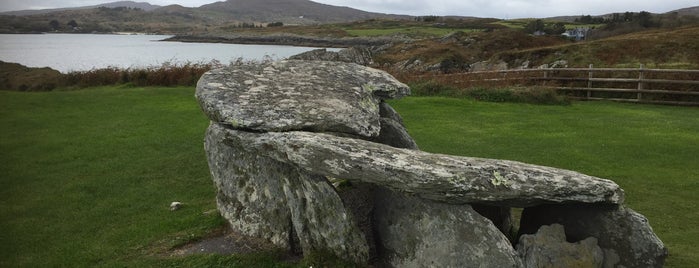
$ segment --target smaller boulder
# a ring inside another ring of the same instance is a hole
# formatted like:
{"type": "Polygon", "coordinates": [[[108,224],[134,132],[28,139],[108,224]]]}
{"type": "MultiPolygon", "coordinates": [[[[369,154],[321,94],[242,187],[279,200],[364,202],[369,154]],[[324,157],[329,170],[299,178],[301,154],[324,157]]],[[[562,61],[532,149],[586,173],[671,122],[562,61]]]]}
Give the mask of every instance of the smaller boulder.
{"type": "Polygon", "coordinates": [[[171,202],[170,206],[170,210],[173,211],[179,210],[182,206],[182,203],[180,202],[174,201],[176,202],[171,202]]]}
{"type": "Polygon", "coordinates": [[[524,263],[525,267],[533,268],[554,267],[602,267],[604,256],[603,250],[598,246],[596,238],[590,237],[575,243],[567,243],[563,225],[557,224],[549,225],[541,226],[536,234],[532,235],[524,235],[520,237],[517,247],[517,251],[524,263]]]}

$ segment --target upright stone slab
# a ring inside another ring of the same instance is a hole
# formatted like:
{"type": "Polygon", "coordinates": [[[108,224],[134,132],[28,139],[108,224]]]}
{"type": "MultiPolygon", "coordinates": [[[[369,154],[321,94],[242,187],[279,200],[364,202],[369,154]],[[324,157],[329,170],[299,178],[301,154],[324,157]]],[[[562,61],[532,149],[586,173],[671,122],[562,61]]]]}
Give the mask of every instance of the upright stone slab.
{"type": "Polygon", "coordinates": [[[299,172],[288,164],[271,159],[262,155],[248,153],[244,148],[245,144],[226,142],[227,129],[217,124],[211,124],[207,131],[205,141],[205,149],[208,159],[209,166],[217,193],[216,199],[218,208],[221,214],[230,224],[232,228],[246,235],[262,238],[284,248],[291,249],[295,246],[290,239],[292,231],[291,216],[283,188],[284,184],[284,178],[299,176],[299,172]]]}

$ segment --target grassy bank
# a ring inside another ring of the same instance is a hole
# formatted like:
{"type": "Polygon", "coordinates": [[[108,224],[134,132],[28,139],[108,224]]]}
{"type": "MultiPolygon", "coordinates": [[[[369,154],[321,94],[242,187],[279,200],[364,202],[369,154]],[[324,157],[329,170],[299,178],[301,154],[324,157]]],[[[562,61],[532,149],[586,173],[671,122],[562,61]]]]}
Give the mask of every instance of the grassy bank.
{"type": "MultiPolygon", "coordinates": [[[[204,131],[208,123],[195,102],[192,88],[125,88],[105,87],[86,90],[37,93],[0,91],[0,191],[0,267],[103,266],[144,266],[191,267],[310,266],[275,262],[268,254],[240,257],[203,256],[172,258],[163,256],[172,247],[202,236],[224,223],[215,212],[214,193],[202,146],[204,131]],[[167,208],[172,200],[185,203],[183,210],[172,212],[167,208]]],[[[570,106],[546,106],[477,102],[454,98],[415,97],[393,102],[396,109],[403,115],[409,130],[424,151],[474,156],[510,159],[570,169],[615,180],[626,190],[629,206],[647,216],[654,229],[670,249],[669,267],[691,267],[699,265],[699,257],[694,253],[699,244],[699,233],[692,224],[699,221],[698,207],[699,163],[699,108],[634,105],[598,102],[576,103],[570,106]]]]}

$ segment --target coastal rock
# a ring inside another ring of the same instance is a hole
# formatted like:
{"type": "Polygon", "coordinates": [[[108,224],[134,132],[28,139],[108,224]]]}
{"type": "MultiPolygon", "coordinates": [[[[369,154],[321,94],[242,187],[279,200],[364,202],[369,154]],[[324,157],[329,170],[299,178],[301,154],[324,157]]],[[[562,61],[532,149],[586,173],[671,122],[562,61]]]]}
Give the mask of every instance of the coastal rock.
{"type": "Polygon", "coordinates": [[[540,226],[536,234],[520,236],[517,246],[517,251],[522,259],[525,267],[531,268],[544,267],[594,267],[601,268],[603,264],[604,254],[602,250],[597,244],[597,239],[592,237],[573,243],[567,243],[563,225],[558,224],[540,226]]]}
{"type": "Polygon", "coordinates": [[[301,130],[321,132],[338,132],[370,137],[378,136],[380,131],[379,112],[379,104],[383,99],[398,98],[409,94],[409,88],[385,72],[355,64],[323,61],[282,61],[263,64],[238,65],[233,68],[212,70],[204,74],[198,83],[196,95],[203,110],[211,121],[238,129],[257,131],[284,131],[301,130]]]}
{"type": "Polygon", "coordinates": [[[654,233],[646,218],[642,215],[628,208],[622,206],[591,204],[570,204],[566,205],[558,204],[527,208],[523,211],[520,226],[520,234],[530,234],[536,231],[540,226],[558,223],[564,225],[567,238],[575,241],[590,237],[597,237],[599,245],[605,252],[605,267],[662,267],[668,254],[667,249],[654,233]]]}

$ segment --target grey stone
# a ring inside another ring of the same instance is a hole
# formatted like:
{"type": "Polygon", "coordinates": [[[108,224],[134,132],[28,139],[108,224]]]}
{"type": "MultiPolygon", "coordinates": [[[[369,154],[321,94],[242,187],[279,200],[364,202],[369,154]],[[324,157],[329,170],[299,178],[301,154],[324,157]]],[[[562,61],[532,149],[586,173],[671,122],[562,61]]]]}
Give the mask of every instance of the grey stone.
{"type": "Polygon", "coordinates": [[[382,102],[380,105],[380,123],[381,127],[379,136],[371,140],[371,141],[399,148],[418,149],[416,142],[412,138],[403,124],[403,120],[400,116],[389,104],[382,102]]]}
{"type": "Polygon", "coordinates": [[[478,214],[468,205],[455,205],[439,203],[410,196],[388,190],[383,190],[377,196],[375,212],[376,228],[380,243],[380,251],[384,253],[384,259],[381,265],[393,267],[522,267],[521,261],[507,238],[487,219],[478,214]]]}
{"type": "Polygon", "coordinates": [[[415,150],[402,149],[358,139],[344,138],[326,134],[296,131],[285,132],[254,133],[232,130],[228,130],[227,140],[246,145],[250,154],[264,155],[281,162],[289,163],[310,173],[371,183],[397,191],[414,193],[422,198],[456,204],[481,203],[502,206],[528,207],[544,203],[560,202],[605,203],[617,204],[623,202],[623,192],[615,182],[570,171],[512,161],[452,156],[427,153],[415,150]]]}
{"type": "Polygon", "coordinates": [[[205,139],[205,148],[212,177],[217,193],[216,199],[218,208],[222,216],[228,221],[232,228],[244,235],[261,238],[283,248],[291,249],[295,246],[291,240],[292,227],[290,210],[286,202],[282,178],[299,176],[293,167],[261,155],[247,153],[240,143],[225,142],[225,136],[228,131],[216,124],[211,124],[207,131],[205,139]]]}
{"type": "Polygon", "coordinates": [[[339,257],[359,263],[367,263],[369,256],[369,247],[365,235],[359,228],[351,212],[346,209],[341,198],[325,177],[301,172],[299,177],[289,177],[281,178],[285,181],[284,188],[287,202],[291,210],[291,214],[295,232],[300,241],[300,245],[304,253],[319,251],[330,251],[339,257]]]}
{"type": "Polygon", "coordinates": [[[603,263],[604,255],[603,251],[597,244],[597,239],[592,237],[573,243],[567,243],[563,225],[558,224],[540,226],[536,234],[520,236],[517,246],[517,251],[522,259],[525,266],[529,268],[560,267],[580,267],[601,268],[603,263]]]}
{"type": "Polygon", "coordinates": [[[523,211],[520,227],[520,234],[529,234],[535,232],[540,226],[554,223],[558,223],[565,226],[566,237],[570,240],[579,240],[589,237],[596,237],[600,246],[605,252],[605,267],[662,267],[669,251],[653,232],[646,218],[642,215],[620,205],[580,204],[549,205],[527,208],[523,211]]]}
{"type": "Polygon", "coordinates": [[[291,165],[257,154],[250,154],[244,148],[246,144],[223,138],[229,131],[217,124],[211,124],[207,132],[205,144],[213,179],[217,190],[217,204],[222,216],[227,219],[233,229],[245,235],[262,238],[278,246],[292,250],[299,246],[304,253],[319,250],[327,250],[341,257],[361,263],[368,261],[369,248],[364,234],[359,230],[351,213],[344,208],[343,202],[325,177],[310,174],[291,165]]]}
{"type": "Polygon", "coordinates": [[[211,121],[238,129],[257,131],[282,131],[305,130],[320,132],[339,132],[371,137],[378,136],[380,131],[379,112],[379,105],[382,99],[398,98],[409,94],[409,88],[385,72],[356,64],[324,61],[282,61],[263,64],[241,65],[209,71],[202,76],[197,85],[196,96],[202,109],[211,121]]]}

